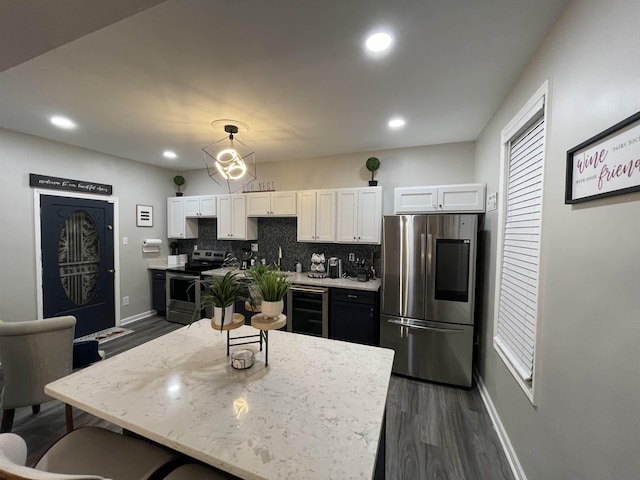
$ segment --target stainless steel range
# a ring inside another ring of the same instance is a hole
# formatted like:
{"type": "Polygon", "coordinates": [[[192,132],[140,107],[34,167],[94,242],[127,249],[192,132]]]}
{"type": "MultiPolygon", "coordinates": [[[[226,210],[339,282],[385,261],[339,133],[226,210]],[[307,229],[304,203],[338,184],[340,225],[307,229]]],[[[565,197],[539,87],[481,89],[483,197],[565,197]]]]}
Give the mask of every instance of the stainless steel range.
{"type": "Polygon", "coordinates": [[[169,268],[166,272],[166,317],[168,321],[183,324],[190,324],[197,306],[200,302],[201,284],[200,285],[201,272],[221,267],[227,253],[223,251],[205,250],[194,250],[191,261],[182,266],[169,268]]]}

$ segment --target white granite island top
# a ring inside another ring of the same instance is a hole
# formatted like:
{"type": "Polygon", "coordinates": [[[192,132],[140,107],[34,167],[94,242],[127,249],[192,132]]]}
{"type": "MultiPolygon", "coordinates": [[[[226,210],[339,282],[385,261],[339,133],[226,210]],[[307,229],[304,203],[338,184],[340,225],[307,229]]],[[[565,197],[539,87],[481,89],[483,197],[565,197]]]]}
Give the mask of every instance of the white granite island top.
{"type": "MultiPolygon", "coordinates": [[[[256,363],[247,370],[233,370],[226,355],[226,335],[213,331],[207,321],[200,321],[53,382],[44,388],[47,394],[138,434],[240,477],[250,479],[369,479],[373,476],[394,352],[391,350],[277,331],[269,332],[269,367],[264,366],[264,350],[259,353],[257,345],[250,345],[256,352],[256,363]]],[[[232,336],[257,333],[252,327],[244,326],[232,332],[232,336]]]]}

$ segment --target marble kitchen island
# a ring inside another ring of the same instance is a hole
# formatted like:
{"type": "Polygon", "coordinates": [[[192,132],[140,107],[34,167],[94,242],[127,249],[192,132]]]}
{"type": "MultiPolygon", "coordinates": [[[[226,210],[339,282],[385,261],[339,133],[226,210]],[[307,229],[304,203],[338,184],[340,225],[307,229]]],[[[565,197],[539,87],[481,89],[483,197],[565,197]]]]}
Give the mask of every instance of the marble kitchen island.
{"type": "MultiPolygon", "coordinates": [[[[264,352],[257,351],[254,367],[244,370],[233,370],[226,354],[226,335],[214,332],[206,320],[183,328],[51,383],[45,389],[47,394],[149,439],[240,477],[250,479],[373,479],[394,352],[391,350],[272,330],[269,340],[269,367],[264,366],[264,352]]],[[[240,335],[255,334],[256,330],[248,325],[235,330],[240,335]]]]}

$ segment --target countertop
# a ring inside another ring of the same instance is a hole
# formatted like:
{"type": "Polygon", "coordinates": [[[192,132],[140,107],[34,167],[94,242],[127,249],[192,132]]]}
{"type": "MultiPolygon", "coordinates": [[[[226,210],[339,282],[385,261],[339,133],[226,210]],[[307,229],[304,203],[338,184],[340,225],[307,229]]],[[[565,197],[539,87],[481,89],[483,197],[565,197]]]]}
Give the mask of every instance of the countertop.
{"type": "MultiPolygon", "coordinates": [[[[290,272],[282,272],[290,277],[294,284],[316,286],[361,290],[368,291],[378,291],[381,284],[381,279],[370,280],[366,282],[360,282],[355,279],[345,278],[336,279],[328,278],[310,278],[307,272],[300,273],[290,272]]],[[[225,267],[202,272],[203,275],[214,276],[223,276],[230,271],[235,271],[242,273],[243,271],[229,267],[225,267]]]]}
{"type": "Polygon", "coordinates": [[[166,259],[155,259],[151,260],[147,260],[147,269],[152,270],[165,270],[171,267],[179,266],[177,265],[178,264],[169,266],[166,259]]]}
{"type": "MultiPolygon", "coordinates": [[[[208,320],[202,320],[83,369],[47,385],[44,390],[49,395],[131,431],[245,479],[372,479],[394,355],[393,350],[273,330],[269,334],[269,367],[264,366],[264,352],[256,351],[255,364],[247,370],[233,370],[226,355],[226,334],[212,331],[208,320]]],[[[236,329],[237,335],[255,334],[256,330],[248,325],[236,329]]]]}

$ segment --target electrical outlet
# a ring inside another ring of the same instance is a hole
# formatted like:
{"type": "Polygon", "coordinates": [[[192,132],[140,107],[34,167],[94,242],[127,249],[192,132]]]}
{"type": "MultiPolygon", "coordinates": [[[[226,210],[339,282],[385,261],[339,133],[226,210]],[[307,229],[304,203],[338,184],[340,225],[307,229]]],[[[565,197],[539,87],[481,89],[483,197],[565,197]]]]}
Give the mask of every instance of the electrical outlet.
{"type": "Polygon", "coordinates": [[[349,252],[349,261],[351,261],[351,262],[355,261],[355,254],[351,252],[350,254],[349,252]]]}
{"type": "Polygon", "coordinates": [[[253,252],[257,252],[259,251],[258,247],[258,243],[251,243],[251,251],[253,252]]]}
{"type": "Polygon", "coordinates": [[[128,243],[128,239],[129,241],[128,237],[124,236],[123,238],[122,236],[122,243],[123,245],[127,245],[128,243]]]}
{"type": "Polygon", "coordinates": [[[129,305],[130,301],[130,297],[128,296],[124,296],[122,299],[122,305],[125,306],[129,305]]]}

